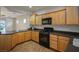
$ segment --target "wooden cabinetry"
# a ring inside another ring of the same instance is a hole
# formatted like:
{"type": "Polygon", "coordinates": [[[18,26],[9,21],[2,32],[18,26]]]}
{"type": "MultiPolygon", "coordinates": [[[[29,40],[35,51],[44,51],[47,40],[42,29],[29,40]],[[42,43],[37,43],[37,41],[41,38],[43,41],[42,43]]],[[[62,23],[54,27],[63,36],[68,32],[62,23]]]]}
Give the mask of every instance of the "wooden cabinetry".
{"type": "Polygon", "coordinates": [[[36,23],[36,14],[33,14],[30,18],[30,23],[31,25],[35,25],[36,23]]]}
{"type": "Polygon", "coordinates": [[[39,32],[33,31],[32,32],[32,40],[37,41],[35,42],[39,42],[39,32]]]}
{"type": "Polygon", "coordinates": [[[36,25],[42,25],[42,16],[41,15],[37,15],[36,18],[36,25]]]}
{"type": "Polygon", "coordinates": [[[18,43],[20,43],[24,41],[24,32],[19,32],[21,33],[17,33],[18,37],[18,43]]]}
{"type": "Polygon", "coordinates": [[[12,35],[5,35],[4,38],[5,36],[4,43],[4,49],[5,51],[9,51],[12,47],[12,35]]]}
{"type": "Polygon", "coordinates": [[[52,13],[52,24],[59,25],[65,24],[66,18],[66,10],[64,10],[66,9],[55,12],[52,13]]]}
{"type": "Polygon", "coordinates": [[[58,49],[57,46],[57,41],[58,39],[56,35],[50,35],[50,47],[57,50],[58,49]]]}
{"type": "Polygon", "coordinates": [[[24,41],[27,41],[31,39],[31,31],[27,31],[26,33],[25,31],[24,37],[24,41]]]}
{"type": "Polygon", "coordinates": [[[69,42],[69,38],[67,37],[59,36],[58,43],[58,50],[61,51],[65,51],[66,48],[69,42]]]}
{"type": "Polygon", "coordinates": [[[4,43],[5,39],[4,41],[5,37],[2,36],[4,35],[0,35],[0,51],[4,51],[4,45],[5,41],[4,43]]]}
{"type": "Polygon", "coordinates": [[[66,15],[67,13],[66,17],[67,15],[66,22],[68,24],[78,24],[79,23],[79,19],[78,18],[79,16],[78,15],[79,11],[78,13],[78,7],[74,6],[68,6],[70,7],[66,7],[66,15]]]}
{"type": "Polygon", "coordinates": [[[50,48],[52,48],[59,51],[65,51],[65,50],[67,47],[69,43],[70,39],[69,37],[62,36],[51,34],[50,35],[50,48]]]}
{"type": "Polygon", "coordinates": [[[11,35],[0,35],[0,51],[7,51],[11,49],[12,48],[12,44],[11,41],[12,43],[12,39],[11,35]]]}
{"type": "Polygon", "coordinates": [[[14,47],[18,42],[18,37],[20,37],[16,34],[18,33],[16,33],[12,35],[12,47],[14,47]]]}

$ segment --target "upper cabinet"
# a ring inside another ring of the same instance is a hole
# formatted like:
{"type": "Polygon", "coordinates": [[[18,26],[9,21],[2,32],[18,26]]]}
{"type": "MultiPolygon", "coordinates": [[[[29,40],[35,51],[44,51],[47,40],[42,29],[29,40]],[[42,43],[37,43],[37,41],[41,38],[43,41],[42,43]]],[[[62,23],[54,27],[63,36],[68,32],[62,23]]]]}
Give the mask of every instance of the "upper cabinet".
{"type": "Polygon", "coordinates": [[[66,16],[66,10],[64,10],[66,9],[55,12],[52,13],[52,24],[56,25],[60,25],[65,24],[66,16]]]}
{"type": "Polygon", "coordinates": [[[59,10],[48,13],[43,14],[39,15],[37,15],[33,14],[30,19],[30,23],[33,25],[42,25],[42,20],[43,18],[47,18],[51,17],[52,19],[52,25],[79,25],[79,20],[78,13],[79,15],[78,8],[77,6],[68,6],[70,7],[66,7],[63,9],[59,10]]]}
{"type": "Polygon", "coordinates": [[[33,14],[30,18],[30,24],[32,25],[36,25],[35,21],[36,19],[36,14],[33,14]]]}
{"type": "Polygon", "coordinates": [[[70,7],[66,7],[66,24],[73,24],[71,25],[75,24],[79,24],[78,13],[78,7],[74,6],[73,7],[69,6],[70,7]]]}
{"type": "Polygon", "coordinates": [[[36,18],[36,25],[42,25],[42,16],[41,15],[37,15],[36,18]]]}

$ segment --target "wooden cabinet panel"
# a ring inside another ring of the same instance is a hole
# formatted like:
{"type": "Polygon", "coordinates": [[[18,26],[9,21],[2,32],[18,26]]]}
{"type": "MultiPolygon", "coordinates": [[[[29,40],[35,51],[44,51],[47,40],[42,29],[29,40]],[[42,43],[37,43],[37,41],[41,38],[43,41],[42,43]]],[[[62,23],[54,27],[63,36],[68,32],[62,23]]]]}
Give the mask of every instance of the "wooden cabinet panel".
{"type": "Polygon", "coordinates": [[[65,24],[66,18],[66,12],[65,11],[67,10],[59,10],[61,11],[53,12],[52,15],[52,24],[58,25],[65,24]]]}
{"type": "Polygon", "coordinates": [[[67,24],[78,24],[79,23],[78,14],[78,7],[74,6],[68,6],[70,7],[66,7],[66,15],[67,13],[66,17],[67,15],[67,21],[66,19],[67,24]]]}
{"type": "Polygon", "coordinates": [[[35,24],[36,16],[34,13],[30,18],[30,23],[31,25],[35,25],[36,23],[35,24]]]}
{"type": "Polygon", "coordinates": [[[5,51],[9,51],[12,47],[12,35],[5,35],[4,44],[4,49],[5,51]]]}
{"type": "Polygon", "coordinates": [[[12,43],[12,39],[11,35],[0,35],[0,51],[4,51],[2,52],[7,51],[8,51],[12,48],[12,44],[11,41],[12,43]]]}
{"type": "Polygon", "coordinates": [[[57,46],[57,40],[58,40],[56,35],[52,35],[51,33],[50,38],[50,47],[57,50],[58,49],[57,46]]]}
{"type": "Polygon", "coordinates": [[[42,25],[42,16],[41,15],[37,15],[36,18],[36,25],[42,25]]]}
{"type": "Polygon", "coordinates": [[[14,47],[18,42],[18,37],[20,37],[16,34],[18,33],[12,35],[12,47],[14,47]]]}
{"type": "Polygon", "coordinates": [[[31,39],[31,31],[27,31],[26,33],[25,31],[24,37],[24,41],[27,41],[31,39]]]}
{"type": "Polygon", "coordinates": [[[69,38],[67,37],[59,36],[58,43],[58,50],[61,51],[65,51],[66,48],[69,42],[69,38]]]}
{"type": "Polygon", "coordinates": [[[0,51],[4,51],[4,39],[5,39],[2,34],[1,36],[0,34],[0,51]]]}
{"type": "Polygon", "coordinates": [[[24,41],[24,32],[20,32],[22,33],[17,33],[18,37],[18,43],[20,43],[24,41]]]}
{"type": "Polygon", "coordinates": [[[33,40],[37,42],[39,42],[39,32],[32,31],[32,40],[33,40]]]}

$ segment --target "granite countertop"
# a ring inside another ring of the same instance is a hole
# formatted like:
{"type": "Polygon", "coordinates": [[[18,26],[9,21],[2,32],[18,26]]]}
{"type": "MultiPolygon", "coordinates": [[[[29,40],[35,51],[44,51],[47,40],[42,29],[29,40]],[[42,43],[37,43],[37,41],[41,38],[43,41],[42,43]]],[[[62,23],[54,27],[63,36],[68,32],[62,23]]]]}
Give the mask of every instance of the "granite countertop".
{"type": "Polygon", "coordinates": [[[21,32],[25,32],[30,30],[32,29],[26,29],[28,30],[16,31],[10,31],[0,34],[1,35],[10,35],[21,32]]]}
{"type": "Polygon", "coordinates": [[[79,33],[74,32],[70,32],[62,31],[53,31],[51,34],[61,35],[69,37],[75,37],[79,38],[79,33]]]}

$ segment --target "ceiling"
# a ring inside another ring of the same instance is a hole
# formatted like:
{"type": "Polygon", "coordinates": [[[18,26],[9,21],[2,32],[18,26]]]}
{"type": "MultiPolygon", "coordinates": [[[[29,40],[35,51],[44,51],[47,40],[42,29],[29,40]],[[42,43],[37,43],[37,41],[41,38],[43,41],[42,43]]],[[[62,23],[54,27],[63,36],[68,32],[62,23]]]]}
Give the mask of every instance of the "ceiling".
{"type": "Polygon", "coordinates": [[[5,6],[6,8],[12,11],[18,11],[16,12],[21,11],[25,11],[23,12],[27,11],[34,12],[40,10],[50,8],[55,6],[32,6],[32,8],[29,8],[29,6],[5,6]]]}
{"type": "Polygon", "coordinates": [[[53,8],[53,9],[57,6],[32,6],[32,8],[29,8],[29,6],[0,6],[2,9],[2,11],[0,11],[4,14],[3,15],[8,15],[8,17],[15,17],[21,15],[26,15],[27,14],[28,15],[34,13],[32,12],[42,11],[40,10],[45,10],[53,8]],[[5,12],[6,10],[7,12],[8,13],[5,12]],[[5,13],[6,13],[7,14],[5,14],[5,13]]]}

